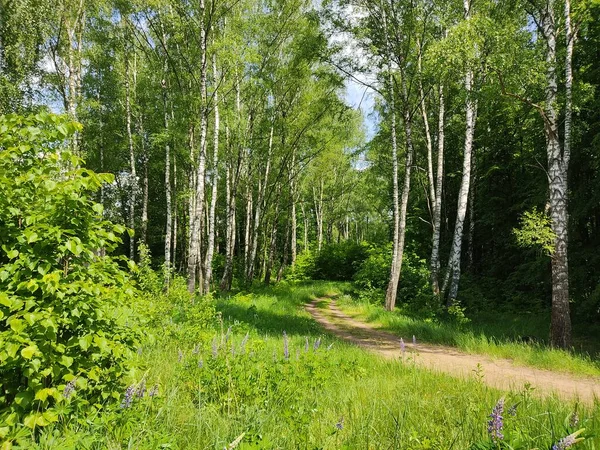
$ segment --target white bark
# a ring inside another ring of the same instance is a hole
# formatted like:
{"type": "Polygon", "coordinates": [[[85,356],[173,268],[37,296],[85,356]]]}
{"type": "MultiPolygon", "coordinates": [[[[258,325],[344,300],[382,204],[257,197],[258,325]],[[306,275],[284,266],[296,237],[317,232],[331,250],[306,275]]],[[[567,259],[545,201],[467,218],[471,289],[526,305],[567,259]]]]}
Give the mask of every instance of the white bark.
{"type": "MultiPolygon", "coordinates": [[[[130,78],[131,76],[129,55],[126,51],[125,58],[126,72],[125,77],[126,99],[126,128],[128,141],[130,164],[130,176],[129,185],[130,189],[129,208],[129,226],[131,230],[135,230],[135,209],[137,185],[137,179],[135,159],[135,152],[131,127],[132,118],[131,105],[131,93],[130,78]]],[[[133,260],[135,256],[135,241],[133,237],[129,237],[129,258],[133,260]]]]}
{"type": "Polygon", "coordinates": [[[434,210],[432,223],[433,227],[431,265],[431,282],[433,293],[436,297],[440,295],[439,279],[440,263],[439,247],[440,243],[441,213],[444,171],[445,116],[444,88],[442,84],[439,89],[439,105],[438,128],[438,146],[437,163],[436,186],[435,195],[436,201],[434,210]]]}
{"type": "Polygon", "coordinates": [[[215,243],[215,219],[217,202],[218,186],[218,157],[219,135],[220,126],[219,107],[218,103],[219,101],[217,83],[218,77],[216,59],[216,55],[213,54],[212,66],[213,70],[213,76],[215,85],[214,100],[214,126],[213,149],[213,161],[212,188],[210,208],[208,223],[208,239],[205,263],[204,292],[209,292],[212,275],[212,265],[215,243]]]}
{"type": "MultiPolygon", "coordinates": [[[[170,169],[171,165],[170,144],[170,140],[168,136],[165,145],[165,177],[164,181],[166,200],[166,228],[165,235],[164,256],[165,260],[164,267],[164,279],[165,285],[168,289],[170,281],[171,263],[172,227],[171,228],[172,218],[172,203],[171,180],[170,169]]],[[[166,80],[163,80],[162,85],[163,108],[165,133],[168,135],[169,131],[169,119],[167,107],[167,87],[166,80]]],[[[165,63],[165,76],[166,74],[166,61],[165,63]]]]}

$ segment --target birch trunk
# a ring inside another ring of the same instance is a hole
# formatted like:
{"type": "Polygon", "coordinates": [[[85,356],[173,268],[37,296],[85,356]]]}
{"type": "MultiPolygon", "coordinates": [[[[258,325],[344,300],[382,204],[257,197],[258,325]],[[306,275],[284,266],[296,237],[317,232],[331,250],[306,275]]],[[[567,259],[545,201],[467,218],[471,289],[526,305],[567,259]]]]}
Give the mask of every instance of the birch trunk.
{"type": "MultiPolygon", "coordinates": [[[[220,123],[218,99],[218,90],[215,86],[214,98],[214,114],[213,163],[212,188],[210,210],[208,221],[208,239],[205,263],[204,292],[209,292],[212,275],[212,264],[215,242],[215,219],[217,202],[218,178],[218,157],[219,135],[220,123]]],[[[217,87],[218,75],[216,61],[216,55],[213,53],[212,65],[214,82],[217,87]]]]}
{"type": "MultiPolygon", "coordinates": [[[[128,141],[130,165],[130,176],[129,185],[130,189],[129,208],[129,226],[131,230],[135,230],[135,211],[137,180],[135,158],[135,154],[131,124],[132,120],[131,105],[131,90],[130,81],[131,73],[129,57],[127,51],[125,57],[126,72],[125,77],[126,99],[126,128],[128,141]]],[[[129,237],[129,257],[132,261],[135,256],[135,241],[133,237],[129,237]]]]}
{"type": "Polygon", "coordinates": [[[444,89],[441,84],[439,91],[439,106],[438,129],[438,143],[437,166],[436,183],[435,196],[436,200],[432,222],[433,228],[431,262],[431,283],[434,296],[439,297],[440,293],[439,281],[440,261],[439,251],[440,241],[441,217],[442,196],[443,188],[444,166],[445,116],[444,89]]]}
{"type": "MultiPolygon", "coordinates": [[[[189,247],[187,272],[188,278],[188,293],[193,294],[196,288],[196,280],[201,261],[201,255],[200,246],[202,221],[204,212],[205,188],[206,146],[208,119],[207,114],[208,110],[207,105],[207,42],[205,24],[205,0],[200,0],[200,28],[201,62],[200,84],[201,94],[200,140],[196,180],[195,205],[193,214],[190,218],[190,230],[191,228],[189,247]]],[[[201,295],[203,286],[200,281],[199,288],[201,295]]]]}
{"type": "MultiPolygon", "coordinates": [[[[236,188],[237,182],[232,181],[233,165],[228,164],[226,171],[226,209],[227,213],[226,230],[226,261],[224,270],[220,285],[221,290],[226,291],[231,290],[233,270],[233,261],[235,248],[236,234],[236,188]]],[[[226,125],[226,132],[227,148],[230,150],[229,128],[226,125]]],[[[239,158],[238,160],[238,169],[239,167],[239,158]]]]}
{"type": "Polygon", "coordinates": [[[542,19],[543,34],[546,41],[546,99],[544,107],[546,147],[547,149],[551,226],[555,236],[552,258],[552,291],[551,338],[552,345],[561,348],[568,348],[571,344],[571,325],[569,299],[568,255],[568,223],[567,200],[568,190],[567,175],[570,156],[570,132],[572,116],[571,96],[572,78],[571,66],[572,50],[572,33],[570,21],[570,4],[568,0],[565,7],[567,45],[566,66],[566,84],[567,90],[565,114],[565,141],[564,154],[561,150],[559,138],[559,128],[557,104],[556,47],[556,26],[554,14],[555,0],[550,0],[546,4],[542,19]]]}
{"type": "MultiPolygon", "coordinates": [[[[390,280],[386,294],[386,309],[392,311],[395,307],[398,285],[400,277],[403,255],[405,238],[407,209],[409,197],[413,156],[412,127],[411,116],[409,108],[409,100],[405,76],[403,75],[401,81],[403,93],[405,134],[406,144],[406,159],[403,189],[399,206],[398,203],[398,182],[397,175],[398,171],[397,158],[397,148],[393,153],[396,157],[394,165],[395,167],[395,189],[394,196],[396,217],[395,222],[395,248],[393,253],[395,258],[392,263],[392,270],[390,280]]],[[[393,134],[394,134],[393,141],[395,141],[395,124],[393,134]]],[[[392,143],[393,147],[396,145],[396,141],[392,143]]]]}
{"type": "MultiPolygon", "coordinates": [[[[164,267],[164,280],[166,288],[168,289],[170,283],[171,263],[172,228],[171,229],[172,217],[172,203],[171,180],[170,170],[171,164],[169,129],[169,120],[167,104],[167,87],[166,80],[163,80],[162,85],[162,94],[165,134],[168,136],[165,144],[165,177],[164,181],[166,201],[166,228],[165,235],[164,256],[165,260],[164,267]]],[[[165,74],[166,72],[166,61],[165,63],[165,74]]]]}
{"type": "Polygon", "coordinates": [[[140,136],[141,150],[143,157],[143,170],[144,172],[142,188],[142,208],[141,239],[145,246],[147,243],[148,214],[148,203],[149,177],[148,173],[149,155],[146,150],[142,118],[140,115],[139,126],[139,132],[140,136]]]}
{"type": "Polygon", "coordinates": [[[456,300],[458,291],[461,272],[460,263],[465,220],[471,179],[471,164],[474,134],[476,122],[477,106],[476,101],[473,97],[473,71],[468,68],[465,78],[465,89],[467,94],[466,107],[466,124],[465,139],[463,161],[463,171],[457,206],[457,213],[449,262],[449,273],[450,285],[447,306],[451,306],[456,300]]]}

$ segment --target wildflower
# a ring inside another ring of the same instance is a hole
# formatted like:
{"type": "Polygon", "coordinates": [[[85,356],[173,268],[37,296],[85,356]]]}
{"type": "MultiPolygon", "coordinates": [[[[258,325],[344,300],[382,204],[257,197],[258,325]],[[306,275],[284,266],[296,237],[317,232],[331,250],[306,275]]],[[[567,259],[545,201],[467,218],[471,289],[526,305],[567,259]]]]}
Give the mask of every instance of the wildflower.
{"type": "Polygon", "coordinates": [[[319,349],[321,342],[321,338],[319,338],[321,337],[317,338],[313,346],[314,351],[317,351],[319,349]]]}
{"type": "Polygon", "coordinates": [[[581,429],[561,439],[555,444],[553,445],[551,450],[565,450],[570,448],[577,443],[585,439],[577,436],[582,433],[585,429],[581,429]]]}
{"type": "Polygon", "coordinates": [[[148,394],[150,398],[151,397],[152,398],[158,395],[158,386],[156,383],[151,389],[148,394]]]}
{"type": "Polygon", "coordinates": [[[333,343],[332,343],[328,345],[327,350],[328,351],[332,349],[333,345],[333,343]]]}
{"type": "Polygon", "coordinates": [[[138,347],[137,352],[138,356],[141,356],[142,354],[142,347],[138,347]]]}
{"type": "Polygon", "coordinates": [[[192,354],[195,355],[199,354],[200,350],[200,348],[199,344],[196,344],[193,350],[192,349],[192,354]]]}
{"type": "Polygon", "coordinates": [[[75,385],[77,378],[75,378],[68,382],[63,391],[63,395],[66,399],[70,398],[73,393],[75,390],[75,385]]]}
{"type": "Polygon", "coordinates": [[[577,426],[579,422],[579,418],[577,412],[573,412],[570,418],[569,423],[570,427],[573,428],[577,426]]]}
{"type": "Polygon", "coordinates": [[[199,359],[198,362],[198,368],[203,368],[204,364],[202,359],[199,359]]]}
{"type": "Polygon", "coordinates": [[[342,431],[344,427],[344,420],[343,415],[335,425],[336,429],[342,431]]]}
{"type": "Polygon", "coordinates": [[[246,352],[246,345],[249,338],[249,333],[247,332],[241,343],[240,348],[242,354],[245,354],[246,352]]]}
{"type": "Polygon", "coordinates": [[[309,351],[309,340],[307,336],[305,336],[305,342],[304,351],[307,352],[309,351]]]}
{"type": "Polygon", "coordinates": [[[516,416],[517,408],[518,404],[515,404],[509,408],[507,412],[508,412],[509,415],[513,417],[516,416]]]}
{"type": "Polygon", "coordinates": [[[131,406],[136,389],[135,385],[130,385],[125,392],[125,394],[123,400],[120,405],[123,409],[131,407],[131,406]]]}
{"type": "Polygon", "coordinates": [[[405,353],[405,344],[402,337],[401,339],[400,337],[400,346],[402,354],[403,357],[405,353]]]}
{"type": "Polygon", "coordinates": [[[143,380],[140,382],[136,391],[136,396],[139,398],[143,398],[146,392],[146,388],[145,379],[141,379],[143,380]]]}
{"type": "Polygon", "coordinates": [[[413,347],[416,347],[417,344],[415,335],[413,335],[412,338],[413,347]]]}
{"type": "Polygon", "coordinates": [[[227,343],[230,337],[231,333],[231,327],[232,326],[228,327],[225,337],[225,343],[227,343]]]}
{"type": "Polygon", "coordinates": [[[288,337],[284,329],[283,334],[284,353],[284,356],[286,360],[289,359],[289,348],[288,337]]]}
{"type": "Polygon", "coordinates": [[[231,353],[232,357],[235,357],[235,347],[233,342],[232,341],[231,348],[231,353]]]}
{"type": "Polygon", "coordinates": [[[501,398],[494,407],[490,415],[490,419],[488,422],[488,432],[493,442],[496,443],[503,440],[504,436],[502,432],[503,426],[503,416],[502,416],[504,409],[504,398],[501,398]]]}
{"type": "Polygon", "coordinates": [[[216,358],[218,355],[217,339],[215,336],[212,341],[212,354],[213,358],[216,358]]]}
{"type": "Polygon", "coordinates": [[[178,349],[178,362],[181,363],[183,359],[184,355],[181,349],[178,349]]]}

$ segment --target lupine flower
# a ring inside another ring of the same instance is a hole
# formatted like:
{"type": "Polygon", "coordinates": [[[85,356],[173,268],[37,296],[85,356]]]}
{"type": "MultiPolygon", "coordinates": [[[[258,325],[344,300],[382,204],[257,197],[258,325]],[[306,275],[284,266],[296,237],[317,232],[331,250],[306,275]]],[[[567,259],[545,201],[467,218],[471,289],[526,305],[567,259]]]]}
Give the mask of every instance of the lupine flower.
{"type": "Polygon", "coordinates": [[[136,391],[136,386],[134,385],[130,385],[127,389],[125,393],[124,397],[120,405],[123,409],[131,407],[132,402],[136,391]]]}
{"type": "Polygon", "coordinates": [[[416,347],[417,344],[415,335],[413,335],[412,338],[413,347],[416,347]]]}
{"type": "Polygon", "coordinates": [[[247,332],[241,343],[240,348],[240,349],[243,355],[244,354],[246,353],[246,345],[249,338],[249,333],[247,332]]]}
{"type": "Polygon", "coordinates": [[[402,354],[403,357],[405,353],[405,344],[402,337],[401,339],[400,337],[400,346],[402,354]]]}
{"type": "Polygon", "coordinates": [[[565,450],[570,448],[577,443],[585,439],[583,438],[578,438],[578,435],[582,433],[585,429],[581,429],[561,439],[555,444],[553,445],[551,450],[565,450]]]}
{"type": "Polygon", "coordinates": [[[233,342],[232,341],[231,348],[231,353],[232,357],[235,357],[235,347],[233,342]]]}
{"type": "Polygon", "coordinates": [[[143,398],[146,392],[146,386],[145,379],[141,379],[143,380],[140,382],[136,391],[136,396],[139,398],[143,398]]]}
{"type": "Polygon", "coordinates": [[[142,354],[142,347],[138,347],[137,352],[137,353],[140,357],[142,354]]]}
{"type": "Polygon", "coordinates": [[[225,337],[225,343],[227,343],[230,337],[231,333],[231,327],[232,326],[228,327],[225,337]]]}
{"type": "Polygon", "coordinates": [[[199,344],[196,344],[193,350],[192,349],[192,354],[195,355],[199,354],[200,350],[200,348],[199,344]]]}
{"type": "Polygon", "coordinates": [[[570,418],[569,423],[570,427],[573,428],[577,426],[579,422],[579,418],[577,412],[573,412],[570,418]]]}
{"type": "Polygon", "coordinates": [[[509,415],[513,417],[516,416],[517,410],[517,408],[518,404],[515,404],[509,408],[507,412],[508,412],[509,415]]]}
{"type": "Polygon", "coordinates": [[[184,355],[181,349],[178,349],[178,362],[181,363],[183,359],[184,355]]]}
{"type": "Polygon", "coordinates": [[[321,338],[319,338],[321,337],[317,338],[313,346],[314,351],[317,351],[319,349],[321,342],[321,338]]]}
{"type": "Polygon", "coordinates": [[[198,362],[198,368],[203,368],[204,364],[202,359],[199,359],[198,362]]]}
{"type": "Polygon", "coordinates": [[[63,391],[63,395],[66,399],[70,398],[73,393],[75,390],[75,385],[77,378],[75,378],[68,382],[63,391]]]}
{"type": "Polygon", "coordinates": [[[490,419],[488,422],[488,432],[493,442],[496,443],[504,439],[504,436],[502,432],[503,426],[503,416],[502,416],[504,409],[504,398],[501,398],[494,407],[490,415],[490,419]]]}
{"type": "Polygon", "coordinates": [[[284,329],[283,334],[284,353],[284,356],[286,360],[289,359],[289,346],[287,333],[286,333],[284,329]]]}
{"type": "Polygon", "coordinates": [[[335,425],[336,429],[342,431],[344,427],[344,420],[343,415],[335,425]]]}
{"type": "Polygon", "coordinates": [[[218,354],[217,339],[215,336],[212,341],[212,354],[213,358],[217,358],[218,354]]]}
{"type": "Polygon", "coordinates": [[[304,351],[307,352],[309,351],[309,340],[307,336],[305,336],[305,344],[304,351]]]}
{"type": "Polygon", "coordinates": [[[158,395],[158,386],[156,383],[151,389],[148,394],[150,398],[156,397],[154,396],[158,395]]]}
{"type": "Polygon", "coordinates": [[[328,351],[332,349],[333,345],[333,343],[332,343],[328,345],[327,350],[328,351]]]}

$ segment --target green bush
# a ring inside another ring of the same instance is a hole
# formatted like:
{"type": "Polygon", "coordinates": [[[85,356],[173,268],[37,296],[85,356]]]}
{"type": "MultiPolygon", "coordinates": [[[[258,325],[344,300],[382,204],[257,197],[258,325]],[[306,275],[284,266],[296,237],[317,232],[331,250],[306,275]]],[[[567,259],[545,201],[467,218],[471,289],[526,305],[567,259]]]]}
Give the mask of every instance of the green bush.
{"type": "Polygon", "coordinates": [[[315,272],[315,254],[307,250],[302,252],[298,254],[296,260],[294,264],[287,274],[285,279],[292,281],[304,281],[308,280],[313,279],[315,272]]]}
{"type": "Polygon", "coordinates": [[[112,181],[112,176],[80,168],[82,161],[64,149],[64,143],[80,126],[55,115],[39,114],[35,116],[0,116],[0,328],[0,438],[10,439],[21,424],[29,428],[43,427],[78,408],[96,408],[120,397],[122,389],[120,381],[130,368],[128,362],[137,337],[128,321],[125,306],[135,302],[135,291],[127,273],[121,269],[117,261],[107,256],[121,241],[119,237],[126,229],[102,220],[102,206],[93,201],[92,196],[102,183],[112,181]]]}
{"type": "Polygon", "coordinates": [[[366,244],[357,244],[350,241],[346,241],[338,244],[328,244],[323,246],[320,252],[316,255],[315,262],[315,266],[314,279],[348,281],[352,280],[357,270],[367,257],[367,248],[366,244]]]}

